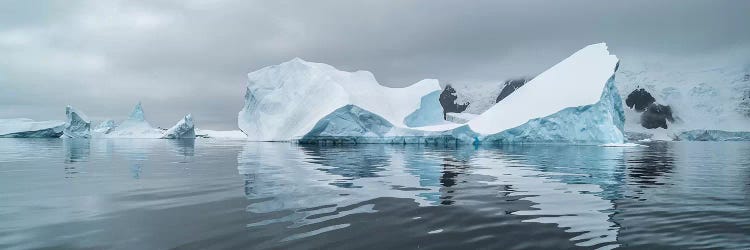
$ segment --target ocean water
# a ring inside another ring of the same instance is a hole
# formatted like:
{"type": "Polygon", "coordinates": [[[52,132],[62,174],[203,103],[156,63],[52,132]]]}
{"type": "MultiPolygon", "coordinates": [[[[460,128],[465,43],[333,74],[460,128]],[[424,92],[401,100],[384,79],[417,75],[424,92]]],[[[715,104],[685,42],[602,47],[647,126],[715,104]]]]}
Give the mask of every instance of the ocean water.
{"type": "Polygon", "coordinates": [[[122,140],[0,139],[0,249],[344,249],[421,249],[490,248],[497,249],[582,248],[707,248],[750,249],[750,142],[692,142],[650,143],[643,147],[611,147],[560,145],[524,145],[496,147],[400,145],[316,146],[205,139],[189,140],[122,140]]]}

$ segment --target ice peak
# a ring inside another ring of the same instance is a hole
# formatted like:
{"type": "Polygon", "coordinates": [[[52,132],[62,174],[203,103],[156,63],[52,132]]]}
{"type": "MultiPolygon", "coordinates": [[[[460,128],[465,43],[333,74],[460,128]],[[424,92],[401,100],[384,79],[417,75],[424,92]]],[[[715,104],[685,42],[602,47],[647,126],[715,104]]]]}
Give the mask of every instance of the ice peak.
{"type": "Polygon", "coordinates": [[[129,117],[129,120],[145,121],[145,117],[141,102],[139,101],[132,112],[129,117]]]}

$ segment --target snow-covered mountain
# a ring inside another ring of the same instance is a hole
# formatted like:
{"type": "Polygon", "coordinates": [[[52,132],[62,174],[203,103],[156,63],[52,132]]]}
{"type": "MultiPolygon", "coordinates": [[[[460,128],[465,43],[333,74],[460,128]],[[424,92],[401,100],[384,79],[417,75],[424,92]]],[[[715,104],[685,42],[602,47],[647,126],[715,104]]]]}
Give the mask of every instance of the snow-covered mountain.
{"type": "Polygon", "coordinates": [[[626,101],[629,96],[634,107],[626,109],[626,129],[633,139],[649,138],[667,140],[677,139],[692,140],[697,132],[708,130],[733,131],[750,131],[750,54],[745,51],[732,51],[734,52],[676,60],[668,60],[658,57],[635,57],[628,60],[624,60],[616,76],[616,83],[626,101]]]}

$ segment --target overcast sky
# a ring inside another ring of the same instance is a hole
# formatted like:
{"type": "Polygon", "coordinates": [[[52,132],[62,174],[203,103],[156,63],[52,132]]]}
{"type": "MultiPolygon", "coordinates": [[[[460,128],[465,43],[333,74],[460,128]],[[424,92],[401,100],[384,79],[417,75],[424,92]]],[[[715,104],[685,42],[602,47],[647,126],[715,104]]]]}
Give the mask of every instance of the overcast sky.
{"type": "Polygon", "coordinates": [[[298,57],[310,61],[326,63],[343,70],[370,70],[384,86],[404,86],[425,78],[436,78],[443,82],[477,82],[498,81],[517,76],[535,75],[588,44],[606,41],[612,52],[620,56],[655,53],[679,56],[694,56],[732,47],[747,47],[750,43],[750,1],[394,1],[252,1],[248,0],[164,1],[25,1],[3,1],[0,5],[0,118],[26,117],[39,120],[64,118],[64,106],[70,104],[84,111],[93,119],[124,119],[138,101],[142,101],[148,120],[155,126],[170,127],[186,113],[193,113],[198,127],[217,129],[236,129],[236,114],[242,108],[246,73],[268,65],[276,64],[298,57]]]}

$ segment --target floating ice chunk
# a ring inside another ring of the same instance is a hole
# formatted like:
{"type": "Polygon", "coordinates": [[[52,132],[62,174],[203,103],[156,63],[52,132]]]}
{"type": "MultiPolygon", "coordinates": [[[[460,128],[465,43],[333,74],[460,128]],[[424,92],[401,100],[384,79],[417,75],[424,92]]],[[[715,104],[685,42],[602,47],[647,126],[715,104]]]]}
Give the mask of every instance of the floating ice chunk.
{"type": "Polygon", "coordinates": [[[196,137],[194,125],[192,115],[188,114],[175,125],[169,129],[164,132],[162,138],[167,139],[175,139],[192,138],[196,137]]]}
{"type": "Polygon", "coordinates": [[[66,113],[67,121],[63,133],[63,137],[70,138],[91,138],[91,123],[87,116],[82,112],[68,105],[66,108],[66,113]]]}

